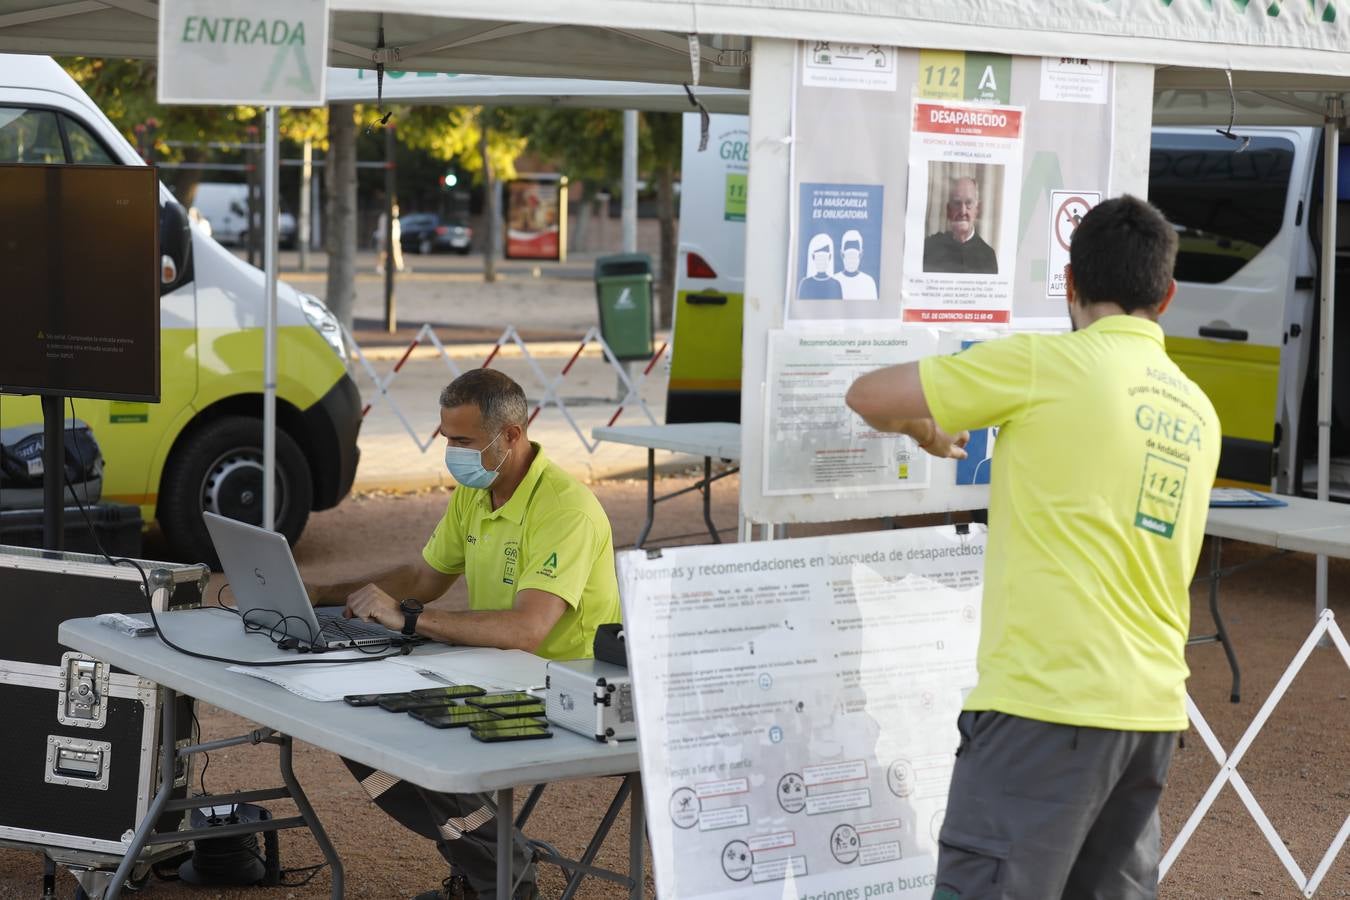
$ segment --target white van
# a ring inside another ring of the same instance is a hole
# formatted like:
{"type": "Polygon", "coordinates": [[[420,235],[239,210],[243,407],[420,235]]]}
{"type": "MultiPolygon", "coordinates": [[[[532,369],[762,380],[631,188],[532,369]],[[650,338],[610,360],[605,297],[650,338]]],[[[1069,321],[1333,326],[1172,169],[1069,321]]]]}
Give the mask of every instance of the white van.
{"type": "MultiPolygon", "coordinates": [[[[210,233],[218,242],[227,246],[241,246],[247,243],[249,230],[248,185],[243,183],[209,182],[199,182],[194,189],[191,202],[191,209],[196,212],[198,217],[209,224],[210,233]]],[[[297,236],[297,224],[293,215],[283,209],[279,212],[278,225],[278,245],[285,250],[294,248],[297,236]]]]}
{"type": "MultiPolygon", "coordinates": [[[[192,561],[217,561],[200,516],[203,509],[257,524],[261,522],[264,273],[242,262],[199,229],[188,225],[187,212],[161,187],[161,248],[174,261],[172,279],[161,286],[161,401],[157,404],[76,400],[76,416],[90,425],[104,455],[103,500],[139,505],[146,520],[157,518],[175,556],[192,561]]],[[[277,527],[294,543],[312,511],[335,506],[351,489],[358,461],[357,437],[363,405],[347,369],[347,352],[338,323],[320,300],[283,284],[278,289],[277,527]]],[[[144,165],[140,156],[73,80],[51,58],[0,54],[0,163],[144,165]]],[[[0,423],[6,430],[42,421],[37,397],[5,398],[0,423]]]]}
{"type": "Polygon", "coordinates": [[[667,423],[713,421],[740,422],[741,354],[746,227],[745,220],[749,149],[749,117],[722,113],[710,116],[708,145],[700,152],[701,115],[689,112],[684,119],[675,306],[666,415],[667,423]]]}
{"type": "MultiPolygon", "coordinates": [[[[1307,493],[1315,487],[1319,260],[1322,199],[1321,130],[1309,127],[1239,128],[1251,143],[1239,154],[1238,144],[1208,128],[1159,127],[1153,129],[1149,197],[1179,230],[1180,246],[1176,270],[1179,293],[1162,320],[1170,356],[1211,396],[1223,426],[1223,450],[1219,472],[1220,480],[1272,487],[1283,493],[1307,493]]],[[[1333,371],[1332,490],[1340,498],[1350,498],[1350,369],[1339,363],[1333,371]]],[[[1350,218],[1350,182],[1342,169],[1337,299],[1350,293],[1350,218]]],[[[1344,359],[1350,330],[1339,328],[1334,349],[1338,362],[1344,359]]]]}

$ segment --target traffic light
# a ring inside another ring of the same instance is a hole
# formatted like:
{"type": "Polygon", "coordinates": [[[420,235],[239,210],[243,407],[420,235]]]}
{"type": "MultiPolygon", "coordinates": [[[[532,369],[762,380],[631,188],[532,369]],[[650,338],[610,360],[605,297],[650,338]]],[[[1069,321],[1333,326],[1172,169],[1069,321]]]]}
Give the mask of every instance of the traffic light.
{"type": "Polygon", "coordinates": [[[453,171],[448,171],[439,178],[439,183],[442,190],[448,191],[454,189],[458,182],[458,175],[453,171]]]}

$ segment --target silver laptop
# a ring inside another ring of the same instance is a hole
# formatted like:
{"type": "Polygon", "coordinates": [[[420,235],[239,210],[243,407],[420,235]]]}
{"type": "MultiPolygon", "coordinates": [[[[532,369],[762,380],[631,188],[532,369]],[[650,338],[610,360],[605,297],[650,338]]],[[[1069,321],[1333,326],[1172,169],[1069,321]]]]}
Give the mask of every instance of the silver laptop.
{"type": "Polygon", "coordinates": [[[406,642],[407,636],[375,623],[343,618],[341,607],[312,607],[284,535],[204,511],[203,517],[247,630],[282,634],[308,645],[332,649],[406,642]]]}

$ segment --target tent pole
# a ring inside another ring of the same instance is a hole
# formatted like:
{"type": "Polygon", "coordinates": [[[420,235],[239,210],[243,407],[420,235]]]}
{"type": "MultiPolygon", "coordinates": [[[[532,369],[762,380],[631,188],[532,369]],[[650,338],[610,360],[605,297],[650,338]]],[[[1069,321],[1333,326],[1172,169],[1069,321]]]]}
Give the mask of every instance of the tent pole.
{"type": "Polygon", "coordinates": [[[638,112],[634,110],[625,110],[623,114],[622,179],[621,211],[622,215],[622,253],[637,253],[637,231],[638,221],[637,198],[638,162],[638,112]]]}
{"type": "Polygon", "coordinates": [[[264,159],[264,234],[265,308],[263,422],[263,504],[262,527],[270,531],[275,528],[276,495],[276,410],[278,317],[277,313],[278,241],[279,112],[277,106],[267,107],[264,159]]]}
{"type": "MultiPolygon", "coordinates": [[[[638,133],[639,127],[638,110],[628,109],[623,112],[621,209],[622,252],[626,254],[637,253],[638,205],[637,192],[638,170],[638,133]]],[[[615,397],[621,403],[626,393],[627,387],[623,378],[617,378],[615,397]]],[[[622,363],[631,381],[635,374],[637,365],[634,361],[622,363]]]]}
{"type": "MultiPolygon", "coordinates": [[[[1343,112],[1341,100],[1336,96],[1326,99],[1326,117],[1324,127],[1324,196],[1321,236],[1321,280],[1317,418],[1318,442],[1317,497],[1320,502],[1329,502],[1331,450],[1333,354],[1336,241],[1338,190],[1339,134],[1343,112]]],[[[1316,612],[1319,616],[1327,608],[1328,564],[1326,555],[1318,555],[1316,561],[1316,612]]]]}

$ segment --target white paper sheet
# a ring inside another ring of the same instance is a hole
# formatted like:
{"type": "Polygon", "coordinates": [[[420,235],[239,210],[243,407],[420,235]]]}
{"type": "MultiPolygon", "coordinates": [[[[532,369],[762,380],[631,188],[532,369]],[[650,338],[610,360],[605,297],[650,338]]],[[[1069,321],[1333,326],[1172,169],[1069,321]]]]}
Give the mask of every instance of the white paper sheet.
{"type": "Polygon", "coordinates": [[[406,666],[395,664],[394,659],[354,664],[309,665],[290,667],[264,667],[230,666],[229,671],[251,676],[272,683],[306,699],[323,702],[340,701],[345,695],[363,693],[391,693],[437,686],[442,683],[423,676],[406,666]]]}
{"type": "Polygon", "coordinates": [[[490,691],[514,691],[540,687],[545,683],[547,660],[521,650],[503,650],[488,648],[450,648],[442,652],[404,657],[390,661],[400,667],[433,671],[456,684],[473,684],[490,691]]]}

